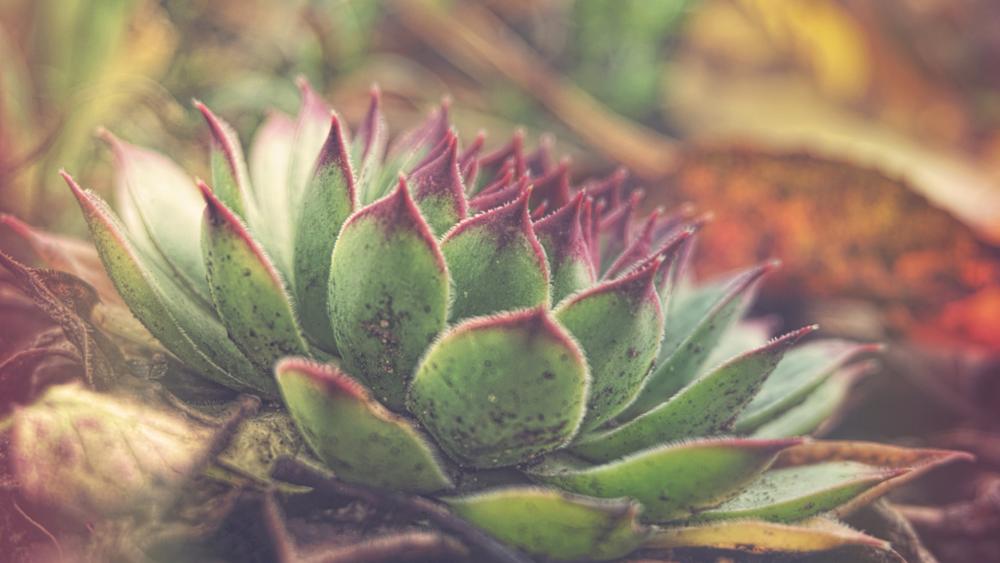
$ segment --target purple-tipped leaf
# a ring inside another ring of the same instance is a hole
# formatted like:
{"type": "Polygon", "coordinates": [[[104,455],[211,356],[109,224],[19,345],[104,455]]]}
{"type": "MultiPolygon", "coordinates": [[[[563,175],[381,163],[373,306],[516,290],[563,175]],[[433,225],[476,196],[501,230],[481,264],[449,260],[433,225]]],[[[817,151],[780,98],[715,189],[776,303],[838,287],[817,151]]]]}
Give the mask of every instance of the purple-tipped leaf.
{"type": "Polygon", "coordinates": [[[421,361],[410,387],[407,406],[435,438],[448,455],[462,465],[480,468],[511,466],[563,446],[575,434],[584,414],[589,377],[583,354],[567,332],[542,307],[494,316],[471,319],[448,331],[433,345],[421,361]]]}
{"type": "Polygon", "coordinates": [[[583,193],[579,193],[573,200],[549,215],[535,222],[535,231],[547,257],[552,281],[552,302],[557,303],[567,296],[594,284],[596,274],[587,240],[587,235],[584,224],[584,218],[589,204],[583,193]]]}
{"type": "Polygon", "coordinates": [[[515,309],[549,304],[549,273],[545,254],[534,232],[528,209],[530,190],[525,190],[514,202],[466,219],[457,225],[446,234],[441,245],[453,282],[455,294],[450,314],[451,321],[470,317],[515,309]]]}
{"type": "Polygon", "coordinates": [[[586,432],[609,420],[634,400],[653,364],[663,335],[664,318],[660,308],[660,301],[654,287],[654,279],[663,259],[657,256],[630,274],[573,295],[557,307],[554,314],[576,339],[586,354],[591,373],[591,385],[586,416],[580,430],[586,432]]]}
{"type": "Polygon", "coordinates": [[[395,409],[402,406],[407,386],[418,360],[434,339],[445,328],[450,294],[448,270],[435,238],[411,197],[405,181],[401,178],[395,192],[353,214],[344,226],[334,248],[328,288],[329,313],[338,348],[345,368],[366,382],[379,398],[395,409]]]}
{"type": "Polygon", "coordinates": [[[389,411],[370,396],[364,387],[334,366],[318,364],[304,359],[288,358],[277,363],[275,371],[284,401],[308,445],[325,464],[335,471],[338,477],[350,481],[388,489],[425,493],[451,488],[453,483],[439,462],[439,454],[410,421],[389,411]]]}
{"type": "Polygon", "coordinates": [[[204,183],[198,184],[206,203],[202,233],[202,243],[212,298],[217,312],[232,339],[262,374],[270,374],[275,361],[285,356],[305,354],[308,349],[298,324],[290,298],[280,274],[258,243],[252,238],[244,224],[204,183]]]}

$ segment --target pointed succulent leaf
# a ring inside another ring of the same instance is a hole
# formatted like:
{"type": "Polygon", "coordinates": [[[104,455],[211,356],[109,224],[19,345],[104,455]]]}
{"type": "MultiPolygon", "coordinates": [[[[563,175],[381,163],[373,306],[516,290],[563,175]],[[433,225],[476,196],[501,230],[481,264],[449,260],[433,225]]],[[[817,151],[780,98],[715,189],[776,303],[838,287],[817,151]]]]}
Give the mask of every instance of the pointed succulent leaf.
{"type": "Polygon", "coordinates": [[[209,296],[204,264],[201,257],[200,242],[201,216],[204,204],[194,183],[181,168],[167,158],[153,151],[129,144],[119,139],[107,130],[101,130],[100,135],[113,149],[116,166],[116,198],[131,239],[144,248],[148,255],[156,257],[183,278],[184,286],[206,302],[209,296]]]}
{"type": "Polygon", "coordinates": [[[545,252],[551,273],[552,287],[552,302],[557,303],[567,296],[590,286],[594,283],[596,276],[583,224],[583,217],[587,203],[585,195],[581,192],[570,202],[535,223],[534,227],[538,238],[545,252]]]}
{"type": "Polygon", "coordinates": [[[290,219],[293,214],[289,176],[292,148],[295,139],[296,121],[284,113],[274,111],[269,114],[256,132],[249,150],[248,160],[255,214],[248,219],[262,243],[281,269],[290,276],[294,221],[290,219]]]}
{"type": "Polygon", "coordinates": [[[695,520],[754,519],[782,522],[791,522],[804,519],[835,509],[882,482],[902,474],[908,470],[877,467],[850,461],[830,461],[816,464],[782,468],[766,472],[744,488],[738,495],[713,508],[696,515],[695,520]]]}
{"type": "Polygon", "coordinates": [[[611,208],[597,220],[598,234],[597,242],[600,256],[599,273],[603,278],[604,274],[632,242],[632,235],[631,228],[640,202],[644,196],[642,189],[631,192],[627,201],[614,208],[611,208]]]}
{"type": "Polygon", "coordinates": [[[723,521],[693,526],[658,528],[643,547],[659,549],[706,548],[733,550],[755,553],[811,553],[851,546],[865,546],[891,552],[891,545],[887,542],[852,529],[835,521],[823,518],[814,518],[791,525],[754,520],[723,521]]]}
{"type": "Polygon", "coordinates": [[[410,164],[422,161],[434,147],[447,137],[450,131],[450,114],[451,101],[450,97],[444,97],[437,108],[432,111],[425,121],[415,128],[399,135],[388,149],[387,160],[393,160],[402,157],[410,164]]]}
{"type": "Polygon", "coordinates": [[[527,171],[530,176],[536,178],[544,176],[554,168],[553,151],[555,143],[554,137],[548,133],[543,133],[539,138],[538,144],[535,150],[528,154],[525,158],[527,171]]]}
{"type": "Polygon", "coordinates": [[[828,378],[801,402],[783,412],[775,418],[757,427],[752,433],[753,437],[768,438],[809,435],[827,426],[843,405],[854,382],[858,379],[877,370],[878,364],[874,362],[864,362],[846,367],[828,378]]]}
{"type": "Polygon", "coordinates": [[[604,201],[609,209],[617,208],[621,204],[624,187],[629,175],[628,170],[621,166],[606,177],[586,183],[582,188],[595,202],[604,201]]]}
{"type": "Polygon", "coordinates": [[[771,376],[734,424],[734,430],[743,433],[749,432],[800,402],[838,369],[859,355],[879,351],[880,345],[868,345],[839,340],[821,340],[808,343],[789,352],[778,365],[771,376]]]}
{"type": "Polygon", "coordinates": [[[217,311],[232,339],[262,374],[271,374],[274,362],[283,356],[307,353],[307,348],[297,322],[290,299],[280,275],[269,258],[237,216],[223,204],[206,184],[199,183],[206,205],[203,226],[203,249],[213,301],[217,311]]]}
{"type": "Polygon", "coordinates": [[[557,208],[564,206],[569,203],[571,199],[570,178],[570,159],[564,159],[558,167],[544,175],[536,178],[532,182],[534,186],[532,201],[532,207],[544,200],[550,201],[552,206],[557,208]]]}
{"type": "Polygon", "coordinates": [[[591,382],[586,415],[580,431],[586,432],[611,419],[635,398],[646,376],[652,368],[663,333],[663,317],[658,296],[653,285],[655,276],[662,263],[662,258],[658,256],[626,276],[606,282],[571,296],[554,311],[555,318],[573,335],[584,351],[590,368],[591,382]]]}
{"type": "Polygon", "coordinates": [[[352,141],[351,151],[353,168],[356,172],[355,176],[359,203],[365,205],[379,199],[383,194],[383,183],[392,180],[383,176],[381,172],[381,165],[385,151],[388,137],[386,123],[381,111],[381,92],[377,87],[373,86],[370,93],[370,102],[367,112],[352,141]]]}
{"type": "Polygon", "coordinates": [[[214,446],[213,429],[195,424],[183,418],[120,397],[95,393],[75,383],[51,386],[40,399],[26,407],[15,410],[9,422],[9,448],[5,452],[11,477],[17,485],[19,493],[38,505],[85,522],[168,506],[178,492],[207,462],[214,446]]]}
{"type": "Polygon", "coordinates": [[[471,143],[462,150],[459,157],[459,163],[462,174],[467,190],[467,195],[472,193],[471,186],[475,186],[479,168],[479,154],[482,150],[485,143],[485,132],[479,131],[471,143]]]}
{"type": "Polygon", "coordinates": [[[295,128],[290,149],[287,196],[289,208],[285,220],[289,218],[294,222],[297,217],[297,211],[302,209],[301,200],[305,191],[315,179],[319,168],[323,166],[322,159],[330,159],[329,149],[335,152],[345,149],[346,131],[339,131],[338,147],[330,148],[331,138],[334,134],[331,128],[338,123],[331,120],[332,110],[315,91],[304,77],[299,77],[296,81],[301,97],[299,111],[295,121],[295,128]]]}
{"type": "Polygon", "coordinates": [[[406,183],[401,177],[397,190],[388,196],[360,210],[348,219],[334,248],[329,283],[329,311],[335,337],[345,368],[366,382],[378,397],[394,409],[403,405],[407,385],[421,355],[445,327],[450,292],[448,270],[434,237],[410,196],[406,183]]]}
{"type": "Polygon", "coordinates": [[[452,137],[445,151],[422,167],[414,171],[409,178],[413,188],[413,198],[436,236],[441,236],[457,223],[466,217],[468,207],[465,196],[465,190],[458,163],[457,138],[452,137]]]}
{"type": "MultiPolygon", "coordinates": [[[[328,138],[320,151],[313,175],[305,189],[296,227],[294,250],[294,277],[295,295],[299,303],[308,305],[300,309],[300,320],[307,335],[324,350],[335,351],[336,347],[327,304],[332,252],[342,225],[354,210],[356,203],[355,186],[342,127],[336,115],[328,116],[330,123],[328,138]]],[[[354,264],[364,264],[363,259],[354,264]]]]}
{"type": "Polygon", "coordinates": [[[282,396],[298,428],[313,451],[341,478],[374,486],[414,492],[426,493],[451,488],[453,484],[438,460],[438,455],[424,436],[419,433],[409,421],[389,411],[368,394],[364,387],[335,367],[297,358],[287,358],[278,363],[275,370],[282,396]]]}
{"type": "Polygon", "coordinates": [[[451,457],[463,465],[477,467],[496,467],[516,464],[563,445],[575,434],[584,414],[589,376],[582,352],[566,331],[551,318],[543,307],[496,316],[470,319],[445,333],[424,356],[411,384],[407,405],[451,457]]]}
{"type": "Polygon", "coordinates": [[[210,158],[211,180],[220,201],[242,218],[248,217],[252,203],[250,199],[251,190],[248,171],[239,139],[234,129],[227,123],[218,117],[204,104],[197,100],[193,103],[201,113],[209,129],[210,137],[210,158]]]}
{"type": "Polygon", "coordinates": [[[506,205],[469,218],[458,224],[445,235],[441,246],[453,279],[455,294],[450,315],[451,321],[502,311],[548,304],[549,274],[545,254],[535,234],[529,214],[528,205],[531,190],[526,190],[514,201],[506,205]]]}
{"type": "Polygon", "coordinates": [[[648,217],[636,236],[629,245],[615,260],[604,274],[604,279],[612,279],[621,275],[637,264],[641,263],[649,257],[653,250],[653,239],[654,231],[663,214],[663,208],[657,208],[648,217]]]}
{"type": "Polygon", "coordinates": [[[787,351],[799,338],[817,329],[815,325],[782,336],[762,347],[735,358],[697,379],[667,402],[620,426],[582,438],[573,448],[574,453],[595,461],[605,461],[667,441],[717,434],[728,429],[740,411],[751,399],[787,351]]]}
{"type": "Polygon", "coordinates": [[[888,469],[907,469],[869,489],[849,502],[836,509],[835,515],[843,516],[877,499],[889,491],[918,477],[939,466],[957,461],[970,461],[975,458],[971,454],[948,450],[909,448],[876,443],[857,441],[813,441],[806,442],[782,452],[775,464],[774,468],[796,467],[822,463],[829,461],[850,461],[888,469]]]}
{"type": "Polygon", "coordinates": [[[531,476],[545,483],[576,493],[605,498],[628,497],[637,499],[644,506],[644,520],[663,522],[687,517],[702,507],[713,506],[732,497],[764,471],[782,450],[800,443],[799,439],[777,440],[757,440],[722,438],[659,446],[607,464],[595,466],[563,461],[557,456],[527,469],[531,476]]]}
{"type": "Polygon", "coordinates": [[[273,383],[255,378],[256,370],[228,337],[225,329],[214,315],[189,299],[175,283],[172,275],[159,269],[139,252],[128,239],[124,228],[103,200],[91,192],[84,190],[67,174],[62,175],[78,201],[104,266],[123,299],[140,322],[172,353],[184,363],[210,379],[228,387],[240,390],[253,389],[252,385],[272,396],[277,392],[273,383]]]}
{"type": "Polygon", "coordinates": [[[470,195],[476,195],[489,183],[497,177],[508,160],[512,161],[514,177],[519,178],[525,175],[527,169],[524,154],[524,133],[519,128],[514,134],[509,142],[502,147],[482,156],[479,160],[479,177],[474,185],[470,186],[470,195]]]}
{"type": "Polygon", "coordinates": [[[650,534],[649,529],[638,522],[640,507],[635,502],[625,499],[605,500],[570,494],[549,489],[530,487],[510,487],[462,497],[452,497],[444,499],[453,512],[505,543],[515,546],[533,555],[554,560],[610,560],[622,557],[638,548],[650,534]]]}
{"type": "Polygon", "coordinates": [[[635,417],[662,403],[699,375],[699,371],[712,350],[731,326],[738,320],[748,303],[758,280],[777,265],[773,262],[762,265],[741,273],[729,280],[712,284],[685,298],[683,302],[672,305],[667,313],[666,328],[656,367],[637,399],[621,416],[625,419],[635,417]]]}

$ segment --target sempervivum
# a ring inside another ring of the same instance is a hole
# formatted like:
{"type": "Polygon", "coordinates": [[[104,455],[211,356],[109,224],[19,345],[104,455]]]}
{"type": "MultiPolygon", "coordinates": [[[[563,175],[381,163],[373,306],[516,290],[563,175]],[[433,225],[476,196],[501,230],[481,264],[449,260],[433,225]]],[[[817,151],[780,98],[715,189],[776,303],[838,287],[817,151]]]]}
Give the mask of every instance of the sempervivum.
{"type": "Polygon", "coordinates": [[[627,191],[623,172],[573,185],[567,163],[554,164],[546,144],[526,154],[520,135],[493,152],[483,152],[483,137],[463,146],[450,126],[445,104],[417,129],[389,140],[376,92],[366,116],[353,133],[304,83],[302,107],[296,119],[273,113],[256,134],[247,163],[232,128],[199,103],[211,137],[211,184],[195,182],[164,156],[105,135],[118,160],[117,216],[104,202],[66,177],[86,216],[105,267],[133,313],[177,360],[218,384],[282,401],[314,454],[342,479],[393,490],[433,495],[501,540],[537,555],[559,559],[620,557],[640,547],[712,546],[797,551],[861,544],[888,549],[884,543],[844,527],[833,520],[911,476],[917,458],[871,445],[803,441],[838,406],[851,377],[868,366],[851,362],[872,347],[842,341],[816,340],[792,349],[812,326],[769,340],[765,326],[740,321],[757,282],[773,265],[768,263],[707,284],[694,284],[683,269],[700,221],[682,212],[639,215],[640,191],[627,191]]]}

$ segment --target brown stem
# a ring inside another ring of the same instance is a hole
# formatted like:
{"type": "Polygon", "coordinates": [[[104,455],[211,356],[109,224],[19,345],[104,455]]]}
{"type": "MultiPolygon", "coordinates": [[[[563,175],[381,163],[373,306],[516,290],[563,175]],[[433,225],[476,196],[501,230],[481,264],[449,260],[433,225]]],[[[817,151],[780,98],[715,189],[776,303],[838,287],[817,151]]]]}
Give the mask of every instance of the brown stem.
{"type": "Polygon", "coordinates": [[[276,460],[270,473],[273,478],[293,484],[310,487],[317,493],[360,500],[373,506],[409,514],[427,520],[443,531],[451,533],[460,538],[490,560],[499,563],[531,563],[530,559],[516,550],[503,544],[476,527],[450,513],[445,507],[423,497],[411,496],[357,484],[347,483],[288,456],[276,460]]]}

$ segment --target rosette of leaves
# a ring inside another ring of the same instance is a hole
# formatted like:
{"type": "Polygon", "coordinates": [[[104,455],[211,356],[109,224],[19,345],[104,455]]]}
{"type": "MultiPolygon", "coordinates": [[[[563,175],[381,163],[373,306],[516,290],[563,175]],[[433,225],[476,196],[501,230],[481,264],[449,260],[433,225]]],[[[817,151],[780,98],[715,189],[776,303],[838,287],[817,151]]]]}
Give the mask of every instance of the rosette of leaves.
{"type": "Polygon", "coordinates": [[[763,264],[721,280],[696,285],[683,270],[699,220],[658,211],[639,219],[640,191],[626,192],[623,172],[573,185],[567,163],[553,163],[548,144],[526,153],[520,135],[493,152],[484,152],[482,137],[462,146],[449,123],[446,103],[421,126],[390,141],[375,92],[368,112],[353,134],[304,82],[299,116],[270,115],[257,133],[246,159],[231,127],[199,103],[211,140],[211,184],[192,180],[168,158],[104,134],[118,160],[117,214],[95,194],[66,179],[79,202],[107,272],[134,314],[176,359],[216,383],[283,403],[312,452],[342,480],[394,491],[430,495],[493,536],[530,554],[553,559],[614,559],[641,548],[711,547],[787,552],[819,551],[848,546],[889,550],[886,543],[843,526],[835,520],[951,454],[803,440],[838,407],[852,376],[867,368],[851,361],[871,346],[819,339],[794,348],[811,326],[769,340],[765,327],[740,321],[757,282],[773,265],[763,264]]]}

